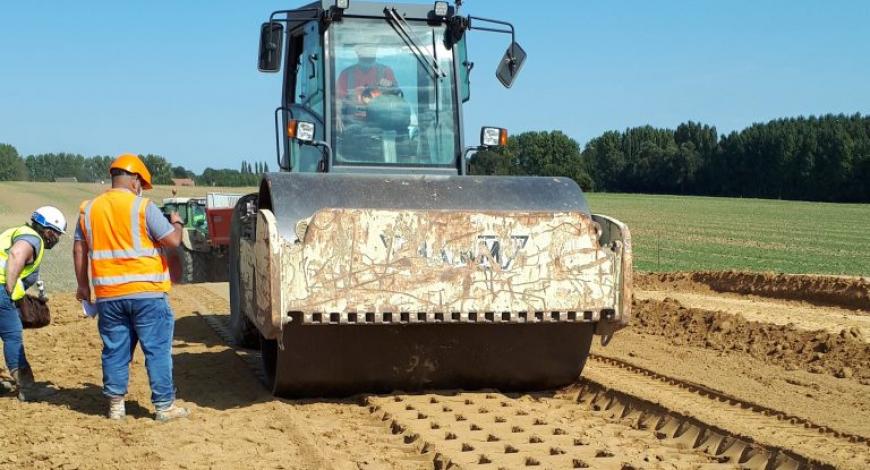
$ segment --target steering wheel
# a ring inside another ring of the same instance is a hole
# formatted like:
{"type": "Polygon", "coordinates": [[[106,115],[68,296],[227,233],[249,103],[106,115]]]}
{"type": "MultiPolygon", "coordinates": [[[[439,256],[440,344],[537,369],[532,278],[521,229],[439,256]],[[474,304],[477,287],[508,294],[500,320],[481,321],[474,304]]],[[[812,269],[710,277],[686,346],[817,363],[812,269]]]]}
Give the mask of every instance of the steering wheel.
{"type": "Polygon", "coordinates": [[[371,97],[366,106],[366,119],[370,124],[382,129],[389,130],[400,130],[407,129],[410,123],[411,110],[409,105],[405,100],[401,89],[397,87],[393,87],[388,89],[372,90],[369,94],[371,97]]]}

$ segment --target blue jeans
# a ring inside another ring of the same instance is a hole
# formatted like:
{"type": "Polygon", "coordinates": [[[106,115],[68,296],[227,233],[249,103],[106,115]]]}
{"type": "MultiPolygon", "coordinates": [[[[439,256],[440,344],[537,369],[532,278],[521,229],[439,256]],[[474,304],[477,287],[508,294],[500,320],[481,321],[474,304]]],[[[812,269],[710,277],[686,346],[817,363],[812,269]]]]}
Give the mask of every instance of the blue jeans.
{"type": "Polygon", "coordinates": [[[103,379],[103,393],[110,397],[118,397],[126,395],[129,381],[129,366],[137,343],[141,344],[152,393],[151,400],[158,410],[173,404],[175,391],[172,374],[172,358],[171,351],[174,328],[174,316],[166,298],[149,298],[147,299],[126,299],[99,301],[97,305],[99,315],[98,326],[103,343],[102,359],[103,379]]]}
{"type": "Polygon", "coordinates": [[[24,368],[28,367],[28,363],[25,356],[22,333],[23,329],[18,309],[4,288],[0,287],[0,339],[3,343],[3,351],[7,367],[10,372],[15,369],[24,368]]]}

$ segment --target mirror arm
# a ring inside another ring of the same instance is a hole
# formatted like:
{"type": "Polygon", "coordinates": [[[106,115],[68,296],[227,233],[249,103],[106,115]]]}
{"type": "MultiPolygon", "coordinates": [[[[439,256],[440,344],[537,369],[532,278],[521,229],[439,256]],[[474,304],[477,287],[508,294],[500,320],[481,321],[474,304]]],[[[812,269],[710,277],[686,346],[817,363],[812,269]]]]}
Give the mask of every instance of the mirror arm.
{"type": "MultiPolygon", "coordinates": [[[[511,34],[511,44],[515,44],[515,28],[511,23],[503,21],[478,17],[472,16],[468,16],[468,29],[506,34],[511,34]],[[480,22],[496,24],[505,26],[509,29],[502,29],[486,27],[478,27],[474,26],[474,21],[480,21],[480,22]]],[[[512,73],[515,66],[515,58],[512,53],[512,47],[508,47],[511,70],[512,73]]]]}
{"type": "Polygon", "coordinates": [[[315,19],[323,12],[320,8],[300,8],[302,9],[288,10],[279,10],[275,11],[270,14],[269,22],[283,22],[288,24],[292,21],[299,21],[315,19]],[[286,16],[282,19],[276,19],[275,16],[281,14],[286,16]],[[315,13],[312,15],[302,15],[306,13],[315,13]],[[291,18],[291,15],[298,15],[298,17],[291,18]]]}
{"type": "Polygon", "coordinates": [[[462,161],[460,166],[462,166],[461,170],[464,175],[468,175],[468,154],[472,152],[476,152],[487,149],[485,146],[480,145],[476,146],[467,147],[463,150],[462,157],[462,161]]]}
{"type": "Polygon", "coordinates": [[[468,29],[507,34],[511,34],[511,43],[515,42],[515,30],[513,25],[508,22],[472,16],[468,16],[468,29]],[[485,27],[477,27],[472,23],[475,21],[480,21],[480,22],[496,24],[506,26],[510,29],[501,29],[485,27]]]}
{"type": "Polygon", "coordinates": [[[312,141],[307,144],[317,147],[321,150],[322,158],[318,166],[318,171],[324,173],[328,172],[329,166],[329,161],[331,161],[332,155],[332,149],[329,143],[322,141],[312,141]]]}
{"type": "Polygon", "coordinates": [[[275,108],[274,115],[275,135],[276,149],[276,153],[277,163],[280,170],[291,171],[291,167],[286,167],[282,165],[280,151],[280,138],[281,132],[279,122],[278,115],[280,111],[284,111],[289,114],[291,119],[293,118],[293,114],[291,109],[283,106],[275,108]]]}
{"type": "Polygon", "coordinates": [[[319,8],[301,8],[294,10],[279,10],[271,12],[269,19],[269,23],[286,23],[289,30],[291,22],[295,22],[316,19],[324,12],[319,8]],[[276,16],[281,14],[285,15],[284,18],[276,18],[276,16]]]}
{"type": "Polygon", "coordinates": [[[486,147],[484,146],[473,146],[469,147],[466,147],[463,152],[463,158],[467,160],[468,154],[473,151],[474,152],[480,151],[486,149],[486,147]]]}

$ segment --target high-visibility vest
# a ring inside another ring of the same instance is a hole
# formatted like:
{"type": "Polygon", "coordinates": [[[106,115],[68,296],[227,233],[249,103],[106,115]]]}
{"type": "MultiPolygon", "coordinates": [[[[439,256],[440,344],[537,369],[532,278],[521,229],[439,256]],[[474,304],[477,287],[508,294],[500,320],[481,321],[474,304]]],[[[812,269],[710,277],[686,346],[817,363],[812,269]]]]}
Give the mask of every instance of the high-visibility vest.
{"type": "Polygon", "coordinates": [[[159,246],[148,235],[146,220],[146,210],[149,200],[122,189],[111,189],[92,200],[83,202],[80,208],[80,225],[89,249],[91,280],[96,298],[109,298],[149,292],[169,292],[171,285],[167,262],[159,246]]]}
{"type": "MultiPolygon", "coordinates": [[[[8,252],[12,245],[15,238],[24,235],[33,235],[41,239],[40,235],[30,227],[25,225],[19,227],[11,228],[5,231],[0,234],[0,285],[5,286],[6,280],[6,268],[8,257],[8,252]]],[[[21,300],[25,295],[25,289],[22,280],[26,278],[38,269],[41,263],[45,250],[43,241],[40,245],[39,252],[35,254],[33,262],[24,266],[16,281],[13,291],[10,297],[13,301],[21,300]]]]}

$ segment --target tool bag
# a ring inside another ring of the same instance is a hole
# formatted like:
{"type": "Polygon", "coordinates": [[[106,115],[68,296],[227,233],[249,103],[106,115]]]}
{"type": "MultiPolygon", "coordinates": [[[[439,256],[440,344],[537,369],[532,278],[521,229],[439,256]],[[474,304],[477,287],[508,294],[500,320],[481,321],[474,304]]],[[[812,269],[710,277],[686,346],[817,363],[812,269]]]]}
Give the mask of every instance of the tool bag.
{"type": "Polygon", "coordinates": [[[20,318],[24,328],[28,329],[46,327],[50,322],[50,311],[46,300],[30,295],[27,295],[16,303],[19,310],[20,318]]]}

